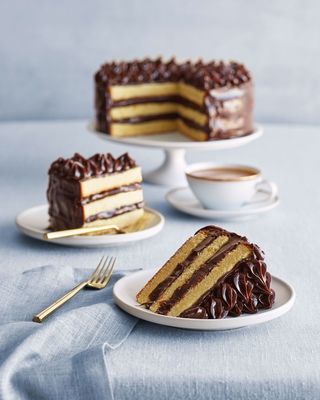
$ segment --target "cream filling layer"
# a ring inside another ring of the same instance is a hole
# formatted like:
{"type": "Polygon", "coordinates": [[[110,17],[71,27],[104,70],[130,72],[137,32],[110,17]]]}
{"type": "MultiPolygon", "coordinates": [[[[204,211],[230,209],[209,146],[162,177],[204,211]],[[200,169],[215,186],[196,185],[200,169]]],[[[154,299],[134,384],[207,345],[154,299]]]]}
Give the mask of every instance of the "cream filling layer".
{"type": "Polygon", "coordinates": [[[171,132],[177,130],[177,124],[175,119],[166,120],[165,119],[161,120],[157,120],[138,123],[133,124],[125,123],[112,123],[110,127],[110,131],[112,136],[121,137],[125,137],[147,135],[160,133],[165,132],[171,132]]]}
{"type": "Polygon", "coordinates": [[[186,118],[195,122],[200,125],[205,125],[208,119],[207,115],[198,111],[180,104],[176,103],[154,103],[150,102],[145,104],[136,104],[127,106],[115,107],[110,110],[110,115],[113,120],[119,120],[128,118],[145,116],[167,114],[178,114],[186,118]]]}
{"type": "Polygon", "coordinates": [[[89,203],[83,206],[83,214],[85,221],[89,217],[98,214],[102,212],[106,212],[121,208],[122,207],[139,203],[143,201],[143,190],[137,190],[136,191],[120,193],[115,195],[106,197],[89,203]]]}
{"type": "Polygon", "coordinates": [[[193,140],[200,141],[204,141],[208,140],[208,135],[203,131],[187,126],[183,121],[179,119],[167,120],[158,120],[132,124],[126,123],[112,123],[110,130],[112,136],[121,137],[139,136],[146,135],[161,133],[166,133],[171,132],[178,131],[184,134],[188,137],[193,140]]]}
{"type": "Polygon", "coordinates": [[[187,99],[199,105],[203,105],[204,95],[205,95],[204,91],[200,90],[193,86],[187,84],[183,82],[169,82],[165,83],[152,83],[121,85],[115,85],[110,87],[110,95],[113,101],[124,100],[141,97],[167,96],[171,96],[178,95],[187,99]]]}
{"type": "Polygon", "coordinates": [[[188,125],[184,123],[184,121],[178,118],[177,123],[177,130],[182,133],[186,136],[193,140],[200,141],[204,141],[208,140],[208,134],[204,132],[188,125]]]}
{"type": "Polygon", "coordinates": [[[140,167],[135,167],[123,172],[116,173],[86,180],[80,181],[80,188],[81,198],[88,197],[94,194],[96,194],[116,188],[126,185],[129,185],[133,183],[137,183],[142,182],[142,176],[140,167]]]}
{"type": "Polygon", "coordinates": [[[82,226],[86,227],[99,226],[103,226],[107,224],[110,225],[116,225],[121,229],[129,226],[133,224],[139,220],[143,215],[144,213],[144,209],[142,208],[143,209],[138,209],[133,211],[127,212],[123,214],[113,217],[106,219],[99,219],[92,222],[86,223],[82,226]]]}

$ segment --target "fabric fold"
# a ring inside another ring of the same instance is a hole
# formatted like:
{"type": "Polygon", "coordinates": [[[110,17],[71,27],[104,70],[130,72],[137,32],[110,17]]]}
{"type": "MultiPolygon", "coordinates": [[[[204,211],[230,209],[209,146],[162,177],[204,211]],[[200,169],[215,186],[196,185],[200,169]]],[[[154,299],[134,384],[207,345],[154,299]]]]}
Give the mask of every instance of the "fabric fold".
{"type": "Polygon", "coordinates": [[[41,324],[31,322],[32,316],[48,305],[89,275],[91,270],[74,269],[70,267],[46,266],[27,271],[19,276],[9,273],[0,277],[3,284],[0,288],[0,324],[0,399],[62,399],[66,398],[91,399],[112,398],[105,358],[110,350],[118,348],[128,336],[138,321],[119,309],[112,301],[112,285],[123,275],[115,273],[107,287],[101,290],[83,290],[41,324]]]}

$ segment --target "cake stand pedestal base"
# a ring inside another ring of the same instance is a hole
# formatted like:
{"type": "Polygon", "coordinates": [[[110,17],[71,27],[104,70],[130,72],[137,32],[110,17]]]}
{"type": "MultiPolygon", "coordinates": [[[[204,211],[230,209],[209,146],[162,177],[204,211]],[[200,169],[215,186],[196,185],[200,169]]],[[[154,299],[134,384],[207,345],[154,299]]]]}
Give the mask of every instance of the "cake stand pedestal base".
{"type": "Polygon", "coordinates": [[[150,183],[163,186],[173,187],[182,186],[186,186],[187,182],[184,171],[187,165],[185,159],[186,150],[182,149],[165,149],[164,152],[165,157],[163,163],[156,169],[152,171],[145,173],[143,177],[144,181],[150,183]]]}

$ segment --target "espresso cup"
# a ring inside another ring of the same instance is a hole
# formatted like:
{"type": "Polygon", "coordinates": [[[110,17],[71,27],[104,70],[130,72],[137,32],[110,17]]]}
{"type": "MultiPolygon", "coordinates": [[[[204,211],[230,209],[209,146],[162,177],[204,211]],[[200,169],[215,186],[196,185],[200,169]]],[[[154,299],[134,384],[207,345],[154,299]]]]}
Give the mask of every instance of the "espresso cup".
{"type": "Polygon", "coordinates": [[[247,203],[250,203],[257,192],[262,190],[268,194],[271,199],[276,197],[277,193],[277,186],[273,183],[263,178],[260,170],[253,167],[240,165],[220,165],[210,162],[192,164],[187,167],[185,172],[188,183],[192,191],[203,207],[207,209],[224,210],[236,209],[247,203]]]}

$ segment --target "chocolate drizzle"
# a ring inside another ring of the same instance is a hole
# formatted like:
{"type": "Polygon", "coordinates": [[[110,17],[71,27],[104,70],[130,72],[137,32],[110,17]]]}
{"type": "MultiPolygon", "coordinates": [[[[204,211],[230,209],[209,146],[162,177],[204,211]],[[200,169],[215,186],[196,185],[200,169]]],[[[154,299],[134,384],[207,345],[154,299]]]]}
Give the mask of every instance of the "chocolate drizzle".
{"type": "Polygon", "coordinates": [[[136,167],[135,161],[126,153],[115,159],[110,153],[104,154],[100,154],[98,153],[87,159],[78,153],[75,153],[72,158],[65,159],[61,157],[52,163],[49,170],[49,175],[53,175],[65,178],[66,179],[80,180],[118,172],[122,172],[132,168],[136,167]]]}

